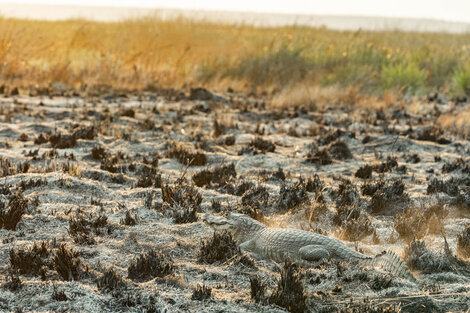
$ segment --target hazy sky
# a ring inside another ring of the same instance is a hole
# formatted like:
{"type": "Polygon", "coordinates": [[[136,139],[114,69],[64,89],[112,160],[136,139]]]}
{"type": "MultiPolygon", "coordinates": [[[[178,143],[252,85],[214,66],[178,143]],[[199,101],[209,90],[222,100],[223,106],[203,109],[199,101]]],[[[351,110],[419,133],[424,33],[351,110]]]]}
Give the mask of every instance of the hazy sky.
{"type": "Polygon", "coordinates": [[[148,7],[177,8],[201,9],[269,12],[312,14],[335,14],[407,17],[432,18],[445,20],[470,22],[470,0],[351,0],[287,0],[283,1],[275,0],[260,1],[256,0],[136,0],[63,0],[56,1],[48,0],[0,0],[0,2],[19,3],[37,3],[83,5],[148,7]]]}

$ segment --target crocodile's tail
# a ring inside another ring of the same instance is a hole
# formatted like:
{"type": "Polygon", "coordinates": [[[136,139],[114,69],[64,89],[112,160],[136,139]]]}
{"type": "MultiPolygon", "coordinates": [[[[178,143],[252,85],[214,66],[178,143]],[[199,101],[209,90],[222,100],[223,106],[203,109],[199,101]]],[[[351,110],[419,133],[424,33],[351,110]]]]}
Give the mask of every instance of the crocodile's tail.
{"type": "Polygon", "coordinates": [[[416,282],[416,278],[412,274],[408,268],[405,262],[395,253],[389,250],[390,251],[384,251],[373,258],[369,259],[363,263],[366,265],[377,266],[387,271],[388,271],[394,275],[416,282]]]}

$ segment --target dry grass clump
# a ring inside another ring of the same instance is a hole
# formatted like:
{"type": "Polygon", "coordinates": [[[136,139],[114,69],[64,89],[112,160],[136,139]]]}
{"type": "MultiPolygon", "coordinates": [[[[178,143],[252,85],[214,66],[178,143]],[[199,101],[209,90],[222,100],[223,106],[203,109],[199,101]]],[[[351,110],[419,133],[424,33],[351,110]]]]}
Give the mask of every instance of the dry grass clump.
{"type": "Polygon", "coordinates": [[[428,249],[423,241],[418,241],[414,240],[409,243],[404,252],[404,256],[405,261],[410,269],[422,271],[422,273],[435,273],[445,271],[452,271],[451,261],[444,255],[434,252],[428,249]]]}
{"type": "Polygon", "coordinates": [[[450,162],[445,162],[445,163],[442,168],[442,172],[444,173],[448,173],[456,171],[461,171],[461,172],[466,174],[470,174],[470,164],[467,159],[466,161],[464,158],[459,158],[455,159],[450,162]]]}
{"type": "Polygon", "coordinates": [[[147,252],[141,254],[132,261],[128,268],[128,278],[138,281],[147,281],[156,277],[160,277],[160,278],[173,273],[174,272],[174,268],[172,259],[157,251],[152,249],[147,252]]]}
{"type": "Polygon", "coordinates": [[[252,299],[257,303],[265,303],[267,299],[266,294],[266,283],[262,282],[260,277],[259,276],[253,275],[254,276],[250,276],[250,291],[251,299],[252,299]]]}
{"type": "Polygon", "coordinates": [[[469,184],[463,180],[457,179],[453,177],[447,180],[441,180],[437,178],[433,178],[429,181],[427,189],[427,194],[433,194],[441,192],[446,194],[452,197],[458,197],[464,193],[466,183],[469,184]]]}
{"type": "Polygon", "coordinates": [[[48,181],[44,178],[40,178],[36,179],[31,179],[26,181],[20,180],[22,181],[18,184],[18,188],[19,188],[24,191],[25,190],[39,187],[48,184],[48,181]]]}
{"type": "Polygon", "coordinates": [[[185,180],[180,179],[172,186],[165,184],[162,185],[162,199],[166,205],[172,209],[171,214],[175,223],[179,224],[182,223],[191,223],[197,221],[197,217],[196,213],[200,210],[200,205],[202,201],[202,197],[195,187],[187,183],[185,180]]]}
{"type": "Polygon", "coordinates": [[[470,258],[470,226],[467,226],[466,229],[461,232],[457,237],[457,254],[462,257],[466,258],[470,258]]]}
{"type": "Polygon", "coordinates": [[[57,133],[49,136],[49,141],[51,145],[51,147],[58,149],[63,149],[72,148],[76,145],[77,141],[77,139],[73,135],[57,133]]]}
{"type": "Polygon", "coordinates": [[[19,172],[19,168],[17,164],[13,162],[8,158],[0,156],[0,177],[3,177],[17,174],[19,172]]]}
{"type": "Polygon", "coordinates": [[[103,160],[106,156],[107,154],[105,149],[104,148],[104,147],[97,145],[96,145],[92,148],[91,153],[91,155],[94,160],[103,160]]]}
{"type": "Polygon", "coordinates": [[[403,213],[395,217],[395,229],[403,239],[409,241],[414,238],[418,240],[424,237],[428,232],[431,233],[438,234],[442,232],[444,223],[443,219],[447,216],[448,212],[440,202],[436,204],[428,205],[423,205],[415,207],[409,207],[405,209],[403,213]]]}
{"type": "Polygon", "coordinates": [[[447,114],[444,114],[439,117],[436,122],[437,126],[450,132],[460,136],[465,139],[470,139],[470,109],[465,109],[467,110],[462,111],[457,114],[455,112],[447,114]]]}
{"type": "Polygon", "coordinates": [[[383,162],[374,166],[377,173],[383,173],[390,172],[395,168],[398,166],[397,158],[388,156],[384,163],[383,162]]]}
{"type": "Polygon", "coordinates": [[[350,180],[343,179],[339,185],[337,190],[335,190],[334,195],[336,199],[336,207],[356,207],[360,199],[359,192],[358,194],[357,186],[353,184],[350,180]]]}

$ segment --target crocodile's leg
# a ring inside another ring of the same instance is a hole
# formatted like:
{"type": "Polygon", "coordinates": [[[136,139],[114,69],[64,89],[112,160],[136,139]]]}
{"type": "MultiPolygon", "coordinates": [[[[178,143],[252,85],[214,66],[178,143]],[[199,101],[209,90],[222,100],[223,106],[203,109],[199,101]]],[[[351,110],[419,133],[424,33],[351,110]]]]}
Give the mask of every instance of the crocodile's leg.
{"type": "Polygon", "coordinates": [[[255,248],[255,240],[253,239],[246,241],[240,244],[239,245],[240,248],[245,251],[253,251],[255,248]]]}
{"type": "Polygon", "coordinates": [[[302,259],[310,262],[319,261],[323,259],[329,259],[330,257],[330,253],[323,247],[319,245],[308,245],[299,249],[299,254],[302,259]]]}

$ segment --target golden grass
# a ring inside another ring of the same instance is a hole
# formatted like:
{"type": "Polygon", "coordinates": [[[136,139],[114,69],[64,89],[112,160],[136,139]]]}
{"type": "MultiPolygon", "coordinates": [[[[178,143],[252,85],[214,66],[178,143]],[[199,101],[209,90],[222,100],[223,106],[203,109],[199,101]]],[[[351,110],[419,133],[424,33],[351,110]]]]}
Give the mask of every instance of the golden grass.
{"type": "Polygon", "coordinates": [[[164,21],[150,17],[115,22],[93,22],[82,20],[52,21],[40,21],[0,18],[0,79],[10,86],[86,90],[91,87],[142,89],[161,87],[184,88],[190,86],[203,86],[221,91],[230,86],[237,90],[265,92],[274,97],[273,106],[293,105],[297,102],[310,103],[335,100],[346,103],[355,102],[362,96],[383,97],[383,93],[418,94],[434,90],[465,95],[470,89],[470,35],[399,32],[336,31],[319,28],[297,27],[256,28],[251,26],[218,24],[177,19],[164,21]]]}
{"type": "Polygon", "coordinates": [[[470,139],[470,109],[467,109],[457,113],[447,114],[440,116],[436,122],[438,126],[442,128],[450,131],[466,139],[470,139]]]}

